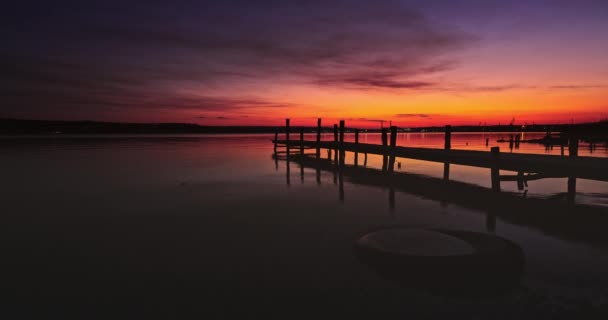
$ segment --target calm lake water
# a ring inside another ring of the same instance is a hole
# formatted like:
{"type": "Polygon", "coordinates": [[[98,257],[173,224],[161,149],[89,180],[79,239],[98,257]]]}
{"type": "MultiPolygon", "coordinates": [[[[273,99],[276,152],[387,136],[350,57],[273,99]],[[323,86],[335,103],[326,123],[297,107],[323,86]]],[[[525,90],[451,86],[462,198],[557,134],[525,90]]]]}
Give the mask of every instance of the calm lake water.
{"type": "MultiPolygon", "coordinates": [[[[0,137],[2,213],[1,236],[3,290],[10,298],[2,302],[5,308],[25,317],[31,313],[53,315],[95,311],[94,315],[187,314],[191,312],[210,315],[276,313],[289,318],[308,313],[322,315],[327,308],[340,315],[418,315],[443,317],[458,314],[482,318],[511,318],[564,315],[601,310],[608,302],[608,236],[576,236],[605,218],[571,212],[572,223],[552,223],[550,212],[529,212],[530,220],[497,216],[489,228],[488,213],[471,206],[436,200],[397,190],[392,200],[388,188],[357,183],[345,177],[342,194],[332,172],[321,171],[318,184],[316,171],[292,163],[287,177],[286,162],[273,160],[271,135],[0,137]],[[385,226],[436,227],[496,234],[521,245],[526,258],[525,273],[521,288],[505,297],[477,300],[440,297],[402,288],[367,269],[353,254],[353,243],[369,230],[385,226]]],[[[559,146],[547,151],[543,145],[522,144],[519,149],[509,150],[509,144],[495,142],[509,134],[454,134],[452,145],[454,149],[486,150],[497,145],[505,152],[561,154],[559,146]]],[[[608,183],[578,179],[576,201],[608,216],[608,183]]],[[[565,203],[566,177],[529,182],[525,197],[565,203]]],[[[490,188],[489,169],[451,165],[451,179],[490,188]]],[[[396,171],[442,178],[443,164],[398,158],[402,167],[396,171]]],[[[398,134],[398,145],[442,148],[443,134],[398,134]]],[[[580,156],[608,157],[605,144],[591,150],[581,143],[580,156]]],[[[502,182],[502,191],[524,196],[514,182],[502,182]]],[[[361,134],[360,142],[379,143],[379,134],[361,134]]],[[[367,167],[381,168],[381,157],[369,156],[367,167]]],[[[526,133],[524,139],[540,138],[545,134],[526,133]]],[[[353,162],[353,154],[347,154],[347,165],[353,162]]]]}

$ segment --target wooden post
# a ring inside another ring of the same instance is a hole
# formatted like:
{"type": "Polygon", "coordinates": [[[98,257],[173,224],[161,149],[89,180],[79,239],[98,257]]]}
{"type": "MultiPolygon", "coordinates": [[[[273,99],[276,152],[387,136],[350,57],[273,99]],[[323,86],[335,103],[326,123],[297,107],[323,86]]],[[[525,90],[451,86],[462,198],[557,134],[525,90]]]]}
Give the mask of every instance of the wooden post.
{"type": "Polygon", "coordinates": [[[277,150],[277,146],[278,134],[278,130],[279,129],[275,130],[274,141],[274,153],[276,156],[277,150]]]}
{"type": "Polygon", "coordinates": [[[564,154],[564,144],[563,141],[560,145],[561,149],[561,155],[563,158],[564,154]]]}
{"type": "Polygon", "coordinates": [[[338,125],[336,124],[334,124],[334,141],[337,142],[338,142],[338,125]]]}
{"type": "Polygon", "coordinates": [[[517,187],[519,191],[524,190],[524,172],[520,171],[519,171],[517,175],[517,187]]]}
{"type": "Polygon", "coordinates": [[[304,129],[300,129],[300,156],[302,156],[303,158],[304,152],[304,129]]]}
{"type": "Polygon", "coordinates": [[[290,153],[287,153],[286,162],[286,182],[289,187],[290,184],[290,162],[288,154],[290,153]]]}
{"type": "Polygon", "coordinates": [[[488,146],[489,146],[489,138],[486,138],[486,142],[485,145],[488,146]]]}
{"type": "Polygon", "coordinates": [[[337,185],[338,183],[338,179],[337,170],[333,169],[335,170],[331,170],[333,171],[333,181],[334,185],[337,185]]]}
{"type": "Polygon", "coordinates": [[[509,141],[509,148],[512,152],[514,145],[514,137],[511,133],[509,141]]]}
{"type": "Polygon", "coordinates": [[[397,131],[397,127],[395,126],[391,126],[390,129],[390,155],[389,166],[388,168],[389,172],[394,172],[394,166],[396,158],[396,150],[395,152],[396,147],[397,131]]]}
{"type": "Polygon", "coordinates": [[[320,118],[318,118],[317,123],[317,131],[316,140],[317,144],[316,151],[316,158],[319,159],[320,159],[320,150],[321,132],[321,123],[322,119],[320,118]]]}
{"type": "Polygon", "coordinates": [[[359,129],[355,129],[355,146],[354,161],[354,165],[357,166],[358,166],[358,156],[359,138],[359,129]]]}
{"type": "Polygon", "coordinates": [[[492,147],[491,149],[492,159],[493,165],[492,163],[491,174],[491,180],[492,190],[495,191],[500,191],[500,182],[498,162],[500,154],[500,150],[499,147],[492,147]]]}
{"type": "MultiPolygon", "coordinates": [[[[445,140],[444,149],[447,150],[451,150],[451,125],[446,125],[445,128],[445,140]]],[[[445,180],[449,180],[450,170],[450,163],[445,161],[444,166],[443,179],[445,180]]]]}
{"type": "Polygon", "coordinates": [[[334,157],[334,163],[337,164],[338,164],[338,126],[337,124],[334,124],[334,143],[335,141],[334,147],[335,145],[334,152],[335,152],[334,157]]]}
{"type": "Polygon", "coordinates": [[[569,156],[572,157],[577,157],[578,155],[578,137],[573,135],[569,137],[569,156]]]}
{"type": "MultiPolygon", "coordinates": [[[[567,184],[568,189],[567,192],[567,202],[572,205],[576,204],[575,203],[576,189],[576,176],[569,176],[567,184]]],[[[569,137],[569,157],[574,158],[578,156],[578,137],[572,133],[569,137]]]]}
{"type": "Polygon", "coordinates": [[[274,156],[275,164],[275,171],[278,171],[279,169],[278,155],[276,153],[276,149],[275,152],[274,156]]]}
{"type": "Polygon", "coordinates": [[[385,172],[387,171],[387,151],[386,153],[387,145],[387,132],[385,128],[382,128],[382,134],[381,136],[383,148],[383,156],[382,171],[385,172]]]}
{"type": "Polygon", "coordinates": [[[289,146],[290,124],[290,119],[287,119],[285,120],[286,124],[286,134],[285,132],[286,140],[286,155],[287,159],[289,159],[290,151],[289,146]]]}
{"type": "Polygon", "coordinates": [[[344,166],[345,162],[345,157],[344,142],[345,126],[345,122],[344,120],[340,120],[340,132],[339,136],[340,140],[339,145],[340,149],[339,162],[340,166],[344,166]]]}
{"type": "Polygon", "coordinates": [[[451,125],[446,125],[445,128],[445,144],[444,149],[446,150],[450,150],[451,148],[451,125]]]}

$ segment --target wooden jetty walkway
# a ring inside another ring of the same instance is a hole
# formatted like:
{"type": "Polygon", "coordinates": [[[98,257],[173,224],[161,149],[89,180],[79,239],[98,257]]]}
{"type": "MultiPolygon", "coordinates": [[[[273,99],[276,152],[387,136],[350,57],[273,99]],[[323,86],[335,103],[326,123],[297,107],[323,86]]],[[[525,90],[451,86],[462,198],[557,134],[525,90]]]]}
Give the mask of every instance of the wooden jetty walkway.
{"type": "Polygon", "coordinates": [[[279,139],[279,130],[276,131],[273,141],[275,154],[284,152],[288,160],[291,154],[306,155],[317,159],[321,159],[321,149],[327,149],[330,158],[333,149],[335,165],[345,166],[345,152],[354,152],[354,166],[358,166],[360,153],[366,160],[368,154],[383,156],[382,172],[393,173],[396,158],[404,158],[444,163],[444,179],[449,181],[449,174],[450,164],[464,165],[490,169],[491,184],[494,191],[500,191],[501,181],[517,181],[518,187],[521,191],[528,181],[549,178],[561,177],[568,178],[568,201],[573,203],[576,190],[576,178],[604,181],[608,181],[608,158],[603,158],[578,156],[578,137],[570,137],[568,147],[568,156],[525,154],[501,153],[499,147],[492,147],[491,152],[464,150],[452,150],[451,145],[451,126],[446,126],[445,131],[444,149],[438,149],[396,146],[397,127],[393,126],[382,129],[381,144],[359,143],[359,135],[360,129],[347,128],[355,134],[355,142],[344,142],[344,135],[347,130],[344,119],[338,124],[333,124],[334,141],[321,141],[321,119],[317,120],[316,140],[304,140],[304,130],[299,131],[299,139],[290,139],[290,120],[286,118],[285,139],[279,139]],[[517,174],[505,175],[500,175],[500,170],[512,171],[517,174]],[[315,149],[315,154],[306,154],[305,150],[315,149]],[[283,147],[285,151],[278,151],[279,147],[283,147]]]}

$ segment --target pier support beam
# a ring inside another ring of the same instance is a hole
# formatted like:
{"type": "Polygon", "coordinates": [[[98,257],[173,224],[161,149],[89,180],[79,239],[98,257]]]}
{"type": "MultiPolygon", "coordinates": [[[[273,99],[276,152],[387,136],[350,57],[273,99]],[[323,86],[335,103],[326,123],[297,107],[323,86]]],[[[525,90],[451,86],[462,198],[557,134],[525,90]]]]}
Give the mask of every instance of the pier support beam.
{"type": "Polygon", "coordinates": [[[339,139],[340,137],[339,146],[340,151],[339,160],[339,164],[341,167],[345,165],[345,157],[344,142],[345,126],[345,122],[344,120],[340,120],[340,126],[339,139]]]}
{"type": "Polygon", "coordinates": [[[520,171],[519,171],[517,175],[517,187],[519,191],[525,190],[524,189],[524,172],[520,171]]]}
{"type": "Polygon", "coordinates": [[[320,159],[320,149],[319,145],[321,140],[321,123],[322,119],[320,118],[318,118],[317,123],[317,130],[316,139],[317,143],[316,154],[316,158],[319,159],[320,159]]]}
{"type": "Polygon", "coordinates": [[[446,150],[450,150],[451,148],[451,125],[446,125],[445,128],[445,142],[444,149],[446,150]]]}
{"type": "Polygon", "coordinates": [[[388,143],[387,138],[387,132],[386,128],[382,128],[381,135],[381,137],[383,149],[382,156],[383,154],[382,168],[382,172],[386,172],[387,170],[387,144],[388,143]]]}
{"type": "Polygon", "coordinates": [[[274,141],[274,153],[276,156],[277,152],[277,146],[278,134],[278,130],[279,129],[275,130],[274,141]]]}
{"type": "Polygon", "coordinates": [[[395,153],[397,134],[397,127],[395,126],[391,126],[390,129],[390,158],[388,167],[388,171],[392,173],[393,171],[394,173],[394,168],[396,157],[396,151],[395,153]]]}
{"type": "Polygon", "coordinates": [[[338,152],[338,146],[339,142],[338,137],[338,125],[336,124],[334,124],[334,137],[335,147],[334,151],[335,153],[334,158],[334,162],[337,166],[338,162],[339,155],[338,152]]]}
{"type": "Polygon", "coordinates": [[[577,157],[578,155],[578,145],[579,145],[577,136],[571,135],[569,138],[569,156],[572,157],[577,157]]]}
{"type": "Polygon", "coordinates": [[[300,156],[304,157],[304,129],[301,129],[300,132],[300,156]]]}
{"type": "Polygon", "coordinates": [[[286,182],[287,186],[290,186],[290,163],[289,156],[287,156],[286,159],[286,182]]]}
{"type": "Polygon", "coordinates": [[[317,185],[321,185],[321,171],[319,167],[317,167],[316,170],[316,181],[317,185]]]}
{"type": "MultiPolygon", "coordinates": [[[[567,186],[568,187],[567,194],[567,202],[572,205],[575,204],[576,188],[576,176],[569,176],[567,186]]],[[[579,141],[577,135],[570,135],[568,145],[569,143],[569,158],[577,158],[578,154],[579,141]]]]}
{"type": "Polygon", "coordinates": [[[491,180],[492,190],[495,191],[499,192],[501,188],[500,187],[500,182],[498,162],[500,155],[500,151],[499,147],[492,147],[491,150],[493,165],[491,169],[491,180]]]}
{"type": "Polygon", "coordinates": [[[289,138],[290,132],[290,120],[288,117],[285,121],[286,125],[285,131],[286,143],[286,155],[287,159],[289,159],[290,153],[290,136],[289,138]]]}
{"type": "MultiPolygon", "coordinates": [[[[444,149],[447,150],[451,150],[451,126],[446,124],[445,129],[445,138],[444,149]]],[[[450,170],[450,163],[448,162],[444,162],[444,166],[443,179],[445,180],[449,180],[450,170]]]]}
{"type": "Polygon", "coordinates": [[[274,158],[275,162],[275,171],[278,171],[279,170],[279,166],[278,157],[276,153],[276,150],[275,152],[274,158]]]}
{"type": "MultiPolygon", "coordinates": [[[[359,129],[355,129],[355,144],[357,147],[358,149],[359,145],[359,129]]],[[[355,151],[354,156],[354,166],[358,166],[358,151],[355,151]]]]}

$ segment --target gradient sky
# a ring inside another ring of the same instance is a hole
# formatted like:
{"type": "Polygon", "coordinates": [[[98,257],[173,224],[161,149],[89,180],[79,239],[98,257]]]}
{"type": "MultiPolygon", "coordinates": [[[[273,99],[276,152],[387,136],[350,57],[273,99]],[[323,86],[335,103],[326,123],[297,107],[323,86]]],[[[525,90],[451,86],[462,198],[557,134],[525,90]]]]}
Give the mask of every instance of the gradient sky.
{"type": "Polygon", "coordinates": [[[595,121],[608,116],[608,1],[362,1],[229,1],[23,1],[3,6],[1,25],[0,71],[1,117],[40,119],[151,122],[184,122],[208,125],[280,125],[287,116],[296,125],[315,125],[318,116],[330,124],[340,118],[347,119],[349,126],[378,127],[378,120],[390,120],[401,126],[496,123],[569,122],[595,121]]]}

